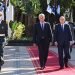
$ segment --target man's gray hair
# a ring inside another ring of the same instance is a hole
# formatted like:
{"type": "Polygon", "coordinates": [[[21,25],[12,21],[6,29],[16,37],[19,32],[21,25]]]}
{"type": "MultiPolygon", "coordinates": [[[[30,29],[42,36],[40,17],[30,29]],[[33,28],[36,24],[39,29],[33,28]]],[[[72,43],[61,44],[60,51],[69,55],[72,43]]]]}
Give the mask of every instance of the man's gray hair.
{"type": "Polygon", "coordinates": [[[45,17],[45,16],[42,12],[40,15],[39,13],[39,18],[41,16],[45,17]]]}
{"type": "Polygon", "coordinates": [[[65,21],[65,16],[60,16],[59,20],[60,19],[63,18],[65,21]]]}

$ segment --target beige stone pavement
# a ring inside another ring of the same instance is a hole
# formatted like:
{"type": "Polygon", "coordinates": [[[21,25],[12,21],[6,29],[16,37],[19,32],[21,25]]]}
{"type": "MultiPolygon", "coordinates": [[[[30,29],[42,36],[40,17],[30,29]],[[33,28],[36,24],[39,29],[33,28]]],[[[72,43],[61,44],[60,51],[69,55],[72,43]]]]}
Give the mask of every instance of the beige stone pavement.
{"type": "Polygon", "coordinates": [[[35,75],[36,74],[35,69],[33,65],[30,57],[28,52],[27,51],[26,47],[22,46],[8,46],[4,48],[4,56],[5,64],[4,64],[0,73],[0,75],[35,75]]]}
{"type": "MultiPolygon", "coordinates": [[[[2,71],[1,69],[0,75],[36,75],[36,73],[35,69],[31,60],[31,58],[28,52],[26,47],[24,46],[6,46],[4,49],[4,57],[5,63],[2,67],[2,71]]],[[[73,48],[73,50],[71,54],[71,59],[69,61],[74,67],[75,65],[75,48],[73,48]]],[[[58,55],[57,52],[57,48],[55,47],[50,47],[50,51],[51,50],[54,52],[58,55]]]]}

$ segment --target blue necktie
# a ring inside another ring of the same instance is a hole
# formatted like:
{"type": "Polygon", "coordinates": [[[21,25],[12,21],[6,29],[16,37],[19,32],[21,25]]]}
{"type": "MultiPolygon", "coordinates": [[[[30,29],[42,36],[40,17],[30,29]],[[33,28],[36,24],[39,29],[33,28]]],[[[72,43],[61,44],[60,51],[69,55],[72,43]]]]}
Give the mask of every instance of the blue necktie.
{"type": "Polygon", "coordinates": [[[62,30],[64,31],[63,25],[61,25],[62,30]]]}
{"type": "Polygon", "coordinates": [[[44,24],[42,24],[42,31],[44,28],[44,24]]]}

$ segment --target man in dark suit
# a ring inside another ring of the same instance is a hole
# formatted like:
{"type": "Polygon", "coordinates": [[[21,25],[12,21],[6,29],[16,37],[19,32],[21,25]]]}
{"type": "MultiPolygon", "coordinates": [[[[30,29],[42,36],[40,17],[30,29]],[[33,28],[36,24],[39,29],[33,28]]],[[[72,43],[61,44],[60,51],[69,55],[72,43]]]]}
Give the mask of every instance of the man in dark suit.
{"type": "Polygon", "coordinates": [[[72,36],[72,41],[73,41],[71,45],[70,44],[69,55],[69,59],[71,59],[71,57],[72,47],[74,44],[75,39],[74,32],[74,27],[73,29],[74,24],[72,22],[68,21],[66,21],[65,24],[68,24],[70,28],[72,36]]]}
{"type": "Polygon", "coordinates": [[[52,39],[52,36],[50,27],[49,23],[48,23],[44,21],[45,19],[45,15],[43,14],[39,14],[39,20],[40,22],[34,25],[33,38],[34,46],[37,44],[39,51],[39,58],[41,70],[42,70],[46,67],[45,66],[47,60],[48,54],[49,45],[52,39]]]}
{"type": "Polygon", "coordinates": [[[8,27],[5,20],[4,22],[2,19],[2,12],[0,12],[0,69],[1,67],[4,63],[3,56],[3,46],[4,38],[8,36],[8,32],[6,31],[8,31],[8,27]]]}
{"type": "Polygon", "coordinates": [[[63,16],[61,16],[59,20],[61,22],[59,24],[55,26],[55,44],[58,45],[58,49],[59,61],[60,69],[63,69],[64,68],[64,64],[66,68],[68,67],[68,63],[69,49],[71,42],[72,44],[72,39],[71,32],[69,26],[70,25],[65,24],[65,17],[63,16]],[[63,55],[63,51],[64,53],[64,58],[63,55]]]}

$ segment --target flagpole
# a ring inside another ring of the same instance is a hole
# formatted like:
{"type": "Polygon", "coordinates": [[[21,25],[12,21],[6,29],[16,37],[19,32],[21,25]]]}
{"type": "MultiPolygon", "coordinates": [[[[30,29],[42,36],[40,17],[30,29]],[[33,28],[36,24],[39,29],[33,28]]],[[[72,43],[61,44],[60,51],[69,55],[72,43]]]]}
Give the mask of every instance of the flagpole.
{"type": "Polygon", "coordinates": [[[54,22],[56,23],[56,0],[54,0],[54,5],[55,9],[54,13],[55,11],[55,20],[54,18],[55,21],[54,22]]]}
{"type": "Polygon", "coordinates": [[[49,16],[51,12],[51,10],[50,5],[49,5],[51,0],[47,0],[47,4],[48,8],[47,6],[48,18],[48,22],[49,20],[49,16]]]}
{"type": "Polygon", "coordinates": [[[58,17],[59,19],[57,10],[58,8],[58,1],[60,0],[54,0],[55,8],[55,23],[59,22],[58,21],[58,17]]]}
{"type": "Polygon", "coordinates": [[[51,0],[47,0],[47,4],[48,6],[51,0]]]}

